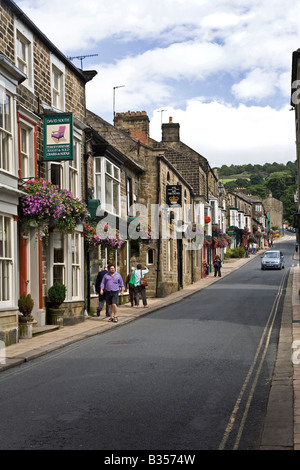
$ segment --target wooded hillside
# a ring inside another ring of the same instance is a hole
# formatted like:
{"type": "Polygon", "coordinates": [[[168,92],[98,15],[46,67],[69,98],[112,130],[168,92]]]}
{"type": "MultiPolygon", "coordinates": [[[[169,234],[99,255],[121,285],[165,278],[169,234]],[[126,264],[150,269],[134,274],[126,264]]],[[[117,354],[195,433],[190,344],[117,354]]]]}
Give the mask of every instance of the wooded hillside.
{"type": "Polygon", "coordinates": [[[271,164],[267,163],[263,165],[255,164],[234,165],[228,166],[223,164],[221,168],[214,168],[217,172],[219,178],[227,190],[236,190],[239,188],[246,188],[248,194],[258,198],[263,199],[267,197],[271,190],[273,197],[282,201],[284,210],[284,222],[292,226],[293,221],[293,215],[296,211],[296,205],[294,199],[295,194],[297,190],[297,163],[289,161],[287,164],[280,164],[275,162],[271,164]]]}

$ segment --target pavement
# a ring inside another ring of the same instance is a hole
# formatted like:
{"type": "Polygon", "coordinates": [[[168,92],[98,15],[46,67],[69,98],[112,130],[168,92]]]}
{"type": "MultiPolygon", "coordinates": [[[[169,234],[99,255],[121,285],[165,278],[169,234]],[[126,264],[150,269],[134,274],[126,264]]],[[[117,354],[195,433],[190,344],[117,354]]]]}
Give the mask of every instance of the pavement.
{"type": "MultiPolygon", "coordinates": [[[[300,285],[300,274],[299,259],[297,255],[289,276],[283,310],[277,355],[270,392],[264,429],[262,435],[260,450],[300,450],[300,297],[299,293],[300,285]]],[[[118,328],[143,316],[148,315],[157,310],[171,305],[203,289],[225,277],[235,270],[240,268],[257,256],[261,255],[263,251],[261,250],[255,255],[251,255],[247,258],[226,260],[222,265],[222,278],[214,277],[212,272],[208,278],[204,278],[187,287],[164,298],[147,298],[149,309],[131,307],[130,303],[118,307],[118,323],[108,322],[104,308],[100,317],[86,316],[84,321],[75,325],[63,327],[56,329],[49,325],[37,328],[36,333],[31,339],[22,339],[18,343],[0,350],[0,372],[22,364],[69,345],[92,336],[104,333],[113,328],[118,328]]]]}

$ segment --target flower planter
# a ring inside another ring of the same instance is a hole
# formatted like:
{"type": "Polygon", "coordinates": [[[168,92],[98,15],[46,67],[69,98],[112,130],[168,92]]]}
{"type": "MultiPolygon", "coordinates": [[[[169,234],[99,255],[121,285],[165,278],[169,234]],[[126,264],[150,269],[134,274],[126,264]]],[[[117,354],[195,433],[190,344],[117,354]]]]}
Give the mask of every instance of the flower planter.
{"type": "Polygon", "coordinates": [[[31,339],[32,337],[32,330],[34,322],[35,321],[20,321],[20,318],[19,320],[19,338],[22,339],[31,339]]]}
{"type": "Polygon", "coordinates": [[[63,326],[63,318],[65,310],[64,308],[49,308],[48,313],[49,324],[52,325],[56,325],[63,326]]]}

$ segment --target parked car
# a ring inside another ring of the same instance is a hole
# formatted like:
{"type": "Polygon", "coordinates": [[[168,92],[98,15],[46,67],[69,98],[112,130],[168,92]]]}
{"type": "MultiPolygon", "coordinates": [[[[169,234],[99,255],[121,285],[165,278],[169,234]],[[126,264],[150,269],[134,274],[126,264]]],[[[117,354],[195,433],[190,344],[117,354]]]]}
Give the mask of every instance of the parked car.
{"type": "Polygon", "coordinates": [[[263,256],[260,258],[262,258],[261,263],[261,268],[262,270],[269,269],[280,269],[284,268],[284,257],[282,252],[277,250],[272,250],[265,252],[263,256]]]}

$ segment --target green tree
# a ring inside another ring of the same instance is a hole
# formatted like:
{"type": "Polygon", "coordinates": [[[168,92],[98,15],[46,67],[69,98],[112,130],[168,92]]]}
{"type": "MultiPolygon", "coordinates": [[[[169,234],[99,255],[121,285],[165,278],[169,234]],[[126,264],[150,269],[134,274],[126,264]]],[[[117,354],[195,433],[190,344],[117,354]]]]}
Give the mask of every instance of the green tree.
{"type": "Polygon", "coordinates": [[[259,173],[254,173],[256,174],[252,174],[250,178],[250,184],[253,185],[260,185],[264,183],[264,179],[262,175],[259,173]]]}
{"type": "Polygon", "coordinates": [[[286,188],[286,178],[289,176],[287,172],[274,172],[272,175],[267,178],[266,177],[265,183],[267,187],[272,193],[273,197],[280,200],[280,199],[286,188]]]}
{"type": "Polygon", "coordinates": [[[293,223],[293,216],[296,211],[296,205],[294,199],[295,194],[297,189],[297,185],[292,185],[286,189],[280,199],[282,201],[283,205],[283,214],[284,220],[286,220],[291,226],[293,223]]]}

